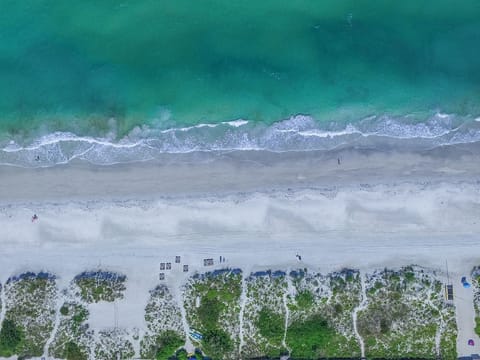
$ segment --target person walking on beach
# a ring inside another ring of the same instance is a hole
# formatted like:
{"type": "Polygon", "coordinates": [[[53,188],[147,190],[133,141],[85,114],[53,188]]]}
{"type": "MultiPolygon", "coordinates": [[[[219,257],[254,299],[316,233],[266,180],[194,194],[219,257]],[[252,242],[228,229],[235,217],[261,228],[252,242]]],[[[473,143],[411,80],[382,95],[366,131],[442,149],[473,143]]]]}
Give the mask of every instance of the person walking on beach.
{"type": "Polygon", "coordinates": [[[32,216],[32,220],[30,221],[35,222],[37,219],[38,221],[38,216],[35,214],[32,216]]]}

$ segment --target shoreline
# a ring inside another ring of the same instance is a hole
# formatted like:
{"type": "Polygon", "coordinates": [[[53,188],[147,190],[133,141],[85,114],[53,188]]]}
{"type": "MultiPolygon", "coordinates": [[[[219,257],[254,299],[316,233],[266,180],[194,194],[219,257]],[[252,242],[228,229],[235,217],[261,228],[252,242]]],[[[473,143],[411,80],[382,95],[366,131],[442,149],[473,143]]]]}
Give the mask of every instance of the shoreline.
{"type": "Polygon", "coordinates": [[[397,184],[403,182],[423,183],[458,182],[476,182],[480,177],[480,144],[473,143],[460,146],[445,146],[422,151],[404,150],[341,149],[334,151],[316,151],[276,153],[265,151],[241,151],[214,154],[200,153],[165,155],[161,159],[112,165],[93,165],[79,160],[72,163],[46,168],[23,168],[0,165],[0,204],[42,201],[98,200],[107,201],[114,199],[146,199],[183,196],[222,196],[239,193],[247,193],[357,186],[363,183],[367,186],[382,184],[397,184]]]}
{"type": "Polygon", "coordinates": [[[100,137],[75,135],[69,132],[57,132],[42,135],[29,141],[18,139],[14,140],[15,136],[0,137],[0,166],[7,166],[31,168],[52,167],[82,161],[101,166],[109,166],[136,162],[161,161],[171,158],[181,159],[193,156],[209,156],[213,158],[221,154],[264,152],[287,154],[291,152],[336,152],[343,149],[377,149],[421,152],[436,148],[449,147],[478,147],[480,142],[480,126],[471,115],[458,117],[454,114],[446,114],[436,111],[423,122],[416,123],[408,114],[404,119],[388,115],[370,116],[342,124],[326,123],[316,120],[310,115],[296,114],[269,125],[241,119],[216,123],[203,123],[186,127],[163,129],[136,127],[121,136],[116,136],[115,127],[107,134],[100,137]]]}

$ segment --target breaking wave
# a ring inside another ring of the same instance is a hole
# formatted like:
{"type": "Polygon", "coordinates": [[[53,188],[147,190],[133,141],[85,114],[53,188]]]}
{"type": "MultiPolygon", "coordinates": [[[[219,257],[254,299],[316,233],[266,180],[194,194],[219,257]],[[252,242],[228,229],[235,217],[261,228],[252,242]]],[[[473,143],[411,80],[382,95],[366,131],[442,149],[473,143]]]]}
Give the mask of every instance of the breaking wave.
{"type": "Polygon", "coordinates": [[[480,141],[480,123],[477,118],[467,117],[459,117],[449,114],[435,113],[427,121],[419,122],[407,117],[372,116],[352,123],[319,122],[308,116],[299,115],[268,125],[242,119],[214,124],[204,123],[186,127],[158,129],[146,125],[132,129],[128,135],[119,140],[113,135],[102,138],[86,137],[78,136],[72,133],[57,132],[39,137],[27,145],[22,145],[12,140],[0,146],[0,164],[28,167],[45,167],[68,163],[76,158],[93,164],[106,165],[157,159],[163,154],[177,154],[195,152],[224,152],[236,150],[263,150],[275,152],[294,151],[333,150],[342,147],[371,147],[403,143],[415,148],[428,148],[439,146],[480,141]]]}

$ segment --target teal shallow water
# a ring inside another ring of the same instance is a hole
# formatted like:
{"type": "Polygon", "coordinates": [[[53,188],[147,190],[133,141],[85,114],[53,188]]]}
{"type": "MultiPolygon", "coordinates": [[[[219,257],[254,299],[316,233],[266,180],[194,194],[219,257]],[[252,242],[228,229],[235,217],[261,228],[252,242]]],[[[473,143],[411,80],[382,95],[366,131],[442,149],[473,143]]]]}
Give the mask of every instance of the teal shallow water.
{"type": "Polygon", "coordinates": [[[113,132],[118,140],[137,126],[146,124],[159,130],[198,124],[246,119],[258,125],[268,125],[296,114],[310,114],[319,127],[345,127],[369,116],[411,117],[409,121],[425,122],[436,112],[454,114],[458,117],[477,117],[480,113],[480,2],[476,0],[449,1],[297,0],[231,0],[168,1],[158,0],[116,0],[67,2],[48,0],[4,0],[0,17],[0,141],[29,139],[57,131],[71,132],[77,135],[98,137],[113,132]]]}

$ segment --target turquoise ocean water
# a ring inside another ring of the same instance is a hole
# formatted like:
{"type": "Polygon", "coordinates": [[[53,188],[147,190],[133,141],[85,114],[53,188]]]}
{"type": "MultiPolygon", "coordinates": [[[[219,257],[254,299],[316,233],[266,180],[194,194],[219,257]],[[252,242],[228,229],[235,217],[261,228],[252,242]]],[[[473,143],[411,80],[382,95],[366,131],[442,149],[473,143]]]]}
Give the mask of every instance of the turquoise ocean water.
{"type": "Polygon", "coordinates": [[[331,148],[366,135],[429,139],[434,144],[480,140],[480,0],[386,1],[360,0],[174,0],[105,0],[99,1],[3,0],[0,15],[0,163],[24,165],[49,165],[80,157],[99,164],[152,158],[159,152],[236,149],[303,150],[331,148]]]}

